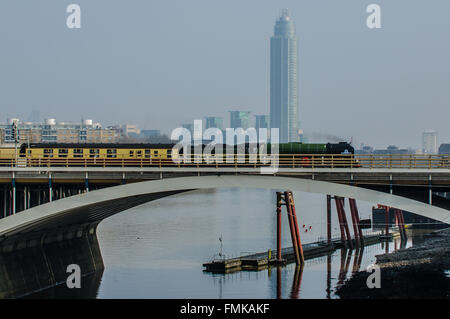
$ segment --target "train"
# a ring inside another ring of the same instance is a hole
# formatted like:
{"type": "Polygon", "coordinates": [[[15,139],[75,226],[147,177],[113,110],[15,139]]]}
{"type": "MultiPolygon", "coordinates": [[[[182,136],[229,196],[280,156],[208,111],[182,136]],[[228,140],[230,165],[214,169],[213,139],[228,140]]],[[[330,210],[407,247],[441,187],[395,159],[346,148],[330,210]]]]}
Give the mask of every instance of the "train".
{"type": "Polygon", "coordinates": [[[127,144],[95,144],[81,143],[77,144],[53,143],[38,143],[34,144],[22,144],[18,153],[19,157],[37,158],[68,159],[95,159],[93,158],[105,159],[172,159],[172,150],[175,144],[145,144],[141,143],[127,144]]]}
{"type": "MultiPolygon", "coordinates": [[[[65,160],[70,160],[75,163],[78,160],[110,160],[111,163],[117,160],[149,160],[154,163],[173,164],[174,160],[184,153],[182,148],[180,151],[174,149],[175,143],[162,144],[147,144],[143,143],[123,144],[100,144],[78,143],[64,144],[66,143],[23,143],[17,150],[13,147],[3,148],[0,149],[0,159],[4,160],[7,159],[21,158],[35,160],[52,160],[55,162],[65,160]]],[[[302,155],[303,159],[314,156],[323,155],[354,154],[354,149],[350,144],[345,142],[335,143],[315,143],[315,144],[295,142],[289,143],[281,143],[277,144],[280,158],[284,155],[302,155]]],[[[261,145],[246,143],[232,146],[236,155],[238,151],[245,150],[245,154],[257,151],[253,148],[260,148],[261,145]]],[[[269,155],[274,149],[274,145],[267,143],[264,152],[269,155]]],[[[231,154],[227,145],[219,145],[222,149],[222,154],[231,154]]],[[[191,154],[198,153],[198,146],[191,146],[191,154]]],[[[201,145],[202,152],[207,145],[201,145]]]]}

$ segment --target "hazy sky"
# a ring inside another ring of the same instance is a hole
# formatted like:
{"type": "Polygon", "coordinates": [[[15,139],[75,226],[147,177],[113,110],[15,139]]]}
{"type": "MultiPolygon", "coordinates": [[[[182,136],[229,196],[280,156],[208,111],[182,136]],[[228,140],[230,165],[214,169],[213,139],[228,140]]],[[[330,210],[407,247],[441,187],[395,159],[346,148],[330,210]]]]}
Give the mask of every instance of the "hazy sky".
{"type": "Polygon", "coordinates": [[[228,124],[228,110],[241,109],[257,114],[269,114],[269,40],[281,8],[288,8],[295,22],[299,41],[299,94],[301,125],[304,130],[327,133],[350,138],[358,145],[362,142],[379,147],[390,145],[420,147],[422,131],[430,128],[438,131],[440,142],[450,142],[450,18],[450,0],[293,0],[222,0],[39,0],[0,0],[0,121],[12,116],[27,119],[33,109],[40,110],[42,118],[54,117],[60,121],[77,121],[83,116],[105,124],[136,123],[142,128],[156,128],[167,132],[183,123],[207,116],[223,116],[228,124]],[[366,6],[371,3],[380,4],[382,11],[382,29],[372,30],[366,27],[366,6]],[[66,7],[71,3],[80,4],[82,12],[82,29],[69,30],[66,25],[66,7]]]}

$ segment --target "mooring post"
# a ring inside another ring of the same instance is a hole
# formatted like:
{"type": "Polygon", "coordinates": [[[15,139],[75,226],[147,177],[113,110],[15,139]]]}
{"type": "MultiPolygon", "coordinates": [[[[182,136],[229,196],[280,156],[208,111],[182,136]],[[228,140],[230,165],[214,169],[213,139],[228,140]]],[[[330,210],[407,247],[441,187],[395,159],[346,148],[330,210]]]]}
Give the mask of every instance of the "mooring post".
{"type": "Polygon", "coordinates": [[[346,217],[345,210],[343,206],[344,202],[344,198],[338,198],[339,205],[341,210],[341,214],[344,228],[348,243],[350,248],[353,249],[353,245],[351,235],[349,229],[348,223],[346,217]]]}
{"type": "Polygon", "coordinates": [[[334,196],[336,208],[340,230],[341,237],[341,241],[342,245],[346,245],[345,235],[345,231],[344,229],[342,215],[341,208],[339,204],[339,198],[336,196],[334,196]]]}
{"type": "Polygon", "coordinates": [[[386,236],[389,235],[389,209],[391,209],[387,206],[385,206],[385,234],[386,236]]]}
{"type": "Polygon", "coordinates": [[[405,216],[403,215],[403,211],[400,212],[400,217],[402,220],[402,225],[403,231],[405,234],[405,239],[409,237],[406,234],[405,220],[405,216]]]}
{"type": "Polygon", "coordinates": [[[304,264],[304,258],[303,249],[302,245],[299,231],[297,218],[296,213],[295,205],[292,192],[288,191],[290,192],[287,192],[287,196],[290,207],[291,205],[291,211],[293,216],[294,228],[295,232],[296,230],[297,248],[298,246],[300,260],[302,265],[304,264]]]}
{"type": "Polygon", "coordinates": [[[364,237],[362,231],[360,222],[359,213],[357,206],[356,201],[355,199],[352,199],[352,201],[355,213],[355,217],[357,222],[357,228],[359,235],[359,240],[361,245],[364,245],[364,237]]]}
{"type": "Polygon", "coordinates": [[[403,212],[402,210],[399,210],[398,214],[400,222],[401,228],[401,233],[403,238],[406,239],[407,237],[406,233],[404,217],[403,212]]]}
{"type": "Polygon", "coordinates": [[[354,207],[352,199],[348,198],[350,210],[351,216],[353,229],[354,233],[355,243],[358,247],[360,244],[359,237],[359,233],[357,227],[357,221],[356,219],[354,207]]]}
{"type": "Polygon", "coordinates": [[[398,209],[394,209],[394,222],[395,226],[397,226],[400,232],[400,227],[401,229],[398,213],[398,209]]]}
{"type": "Polygon", "coordinates": [[[329,195],[327,195],[327,239],[328,245],[331,245],[331,196],[329,195]]]}
{"type": "Polygon", "coordinates": [[[296,233],[294,225],[293,216],[291,209],[291,207],[289,204],[288,198],[286,195],[287,192],[285,192],[285,196],[284,198],[287,211],[288,218],[292,242],[294,250],[297,265],[301,263],[299,249],[297,244],[298,242],[296,237],[296,233]]]}
{"type": "Polygon", "coordinates": [[[394,212],[396,227],[397,225],[401,238],[403,239],[404,236],[402,226],[400,214],[400,210],[399,209],[395,209],[394,212]]]}
{"type": "Polygon", "coordinates": [[[281,209],[282,203],[282,196],[281,192],[277,192],[277,261],[281,261],[282,258],[281,253],[281,235],[282,219],[281,221],[282,213],[282,207],[281,209]]]}
{"type": "Polygon", "coordinates": [[[400,214],[401,219],[402,227],[404,234],[405,240],[407,237],[407,236],[404,217],[403,211],[401,211],[400,214]]]}
{"type": "Polygon", "coordinates": [[[400,210],[396,208],[394,210],[395,223],[398,228],[401,237],[403,240],[404,235],[402,227],[402,224],[400,214],[400,210]]]}

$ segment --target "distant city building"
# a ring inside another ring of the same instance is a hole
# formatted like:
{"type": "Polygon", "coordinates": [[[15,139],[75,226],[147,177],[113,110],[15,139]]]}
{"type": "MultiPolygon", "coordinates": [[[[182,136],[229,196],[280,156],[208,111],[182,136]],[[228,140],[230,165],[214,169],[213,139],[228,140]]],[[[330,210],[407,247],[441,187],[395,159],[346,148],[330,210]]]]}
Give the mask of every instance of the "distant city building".
{"type": "Polygon", "coordinates": [[[377,149],[373,150],[373,154],[414,154],[415,152],[414,150],[410,149],[399,149],[397,146],[391,145],[384,149],[377,149]]]}
{"type": "Polygon", "coordinates": [[[355,150],[355,154],[368,154],[385,155],[396,154],[400,155],[405,154],[414,154],[417,152],[416,151],[410,148],[401,149],[394,145],[390,145],[385,149],[374,149],[373,147],[369,146],[361,145],[360,149],[355,150]]]}
{"type": "Polygon", "coordinates": [[[439,148],[439,154],[450,154],[450,144],[441,144],[439,148]]]}
{"type": "Polygon", "coordinates": [[[268,129],[269,127],[269,116],[267,115],[255,115],[255,128],[259,133],[259,129],[261,128],[265,128],[268,129]]]}
{"type": "Polygon", "coordinates": [[[181,126],[189,131],[190,131],[191,135],[191,137],[194,131],[194,124],[186,123],[187,124],[182,124],[181,126]]]}
{"type": "Polygon", "coordinates": [[[192,134],[192,136],[194,140],[195,143],[200,144],[202,143],[203,133],[203,121],[201,120],[194,120],[194,130],[192,134]]]}
{"type": "Polygon", "coordinates": [[[355,149],[355,154],[372,154],[374,150],[374,148],[370,146],[362,145],[361,146],[359,149],[355,149]]]}
{"type": "Polygon", "coordinates": [[[399,154],[399,148],[397,146],[391,145],[384,149],[375,149],[373,150],[373,154],[399,154]]]}
{"type": "Polygon", "coordinates": [[[250,120],[249,122],[250,112],[248,111],[229,111],[230,113],[230,127],[234,129],[239,128],[241,128],[245,130],[249,128],[250,126],[250,120]]]}
{"type": "Polygon", "coordinates": [[[216,128],[220,130],[224,130],[223,117],[205,117],[205,129],[212,128],[216,128]]]}
{"type": "Polygon", "coordinates": [[[422,140],[422,149],[423,153],[428,154],[437,154],[438,151],[437,146],[437,132],[433,130],[428,130],[424,132],[423,131],[422,140]]]}
{"type": "Polygon", "coordinates": [[[123,132],[124,136],[129,137],[137,137],[140,135],[140,131],[137,126],[138,125],[124,124],[122,130],[123,128],[123,132]]]}
{"type": "Polygon", "coordinates": [[[141,130],[141,136],[145,138],[157,136],[161,135],[161,134],[160,130],[156,130],[154,129],[152,130],[141,130]]]}
{"type": "Polygon", "coordinates": [[[276,22],[274,29],[274,34],[270,42],[270,128],[279,128],[279,134],[280,142],[295,142],[299,140],[298,129],[298,124],[299,120],[298,113],[298,105],[297,46],[297,40],[294,23],[286,10],[283,10],[281,17],[276,22]]]}
{"type": "Polygon", "coordinates": [[[7,125],[0,125],[0,131],[2,138],[2,143],[10,144],[15,143],[15,139],[19,144],[26,143],[117,143],[121,137],[121,128],[109,128],[103,129],[99,123],[93,123],[92,120],[87,120],[82,123],[77,123],[61,122],[57,123],[55,119],[47,119],[44,123],[28,122],[21,123],[18,119],[9,119],[7,125]],[[17,124],[17,128],[14,133],[13,123],[17,124]],[[16,133],[16,138],[14,137],[16,133]]]}
{"type": "Polygon", "coordinates": [[[32,122],[37,123],[41,121],[40,112],[39,110],[32,110],[32,111],[29,117],[28,118],[28,122],[32,122]]]}
{"type": "Polygon", "coordinates": [[[201,120],[195,120],[194,123],[186,123],[181,125],[181,126],[189,131],[191,135],[191,142],[196,143],[201,143],[201,141],[203,137],[203,121],[201,120]]]}

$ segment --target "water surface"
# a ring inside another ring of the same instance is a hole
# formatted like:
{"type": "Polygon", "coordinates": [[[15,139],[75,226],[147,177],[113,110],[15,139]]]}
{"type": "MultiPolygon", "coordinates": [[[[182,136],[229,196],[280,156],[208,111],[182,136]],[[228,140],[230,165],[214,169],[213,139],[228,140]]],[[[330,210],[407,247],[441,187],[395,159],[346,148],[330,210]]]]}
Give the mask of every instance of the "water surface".
{"type": "MultiPolygon", "coordinates": [[[[255,272],[241,272],[223,275],[203,272],[202,264],[217,256],[221,249],[226,256],[236,256],[246,253],[265,251],[275,247],[276,227],[275,190],[256,189],[246,190],[232,188],[216,190],[200,190],[176,195],[146,204],[111,217],[99,224],[98,235],[105,266],[96,298],[278,298],[321,298],[334,297],[333,292],[337,284],[350,276],[353,270],[364,269],[376,260],[374,256],[386,252],[386,245],[381,243],[364,248],[358,259],[357,250],[345,254],[339,250],[330,255],[307,261],[299,277],[294,263],[278,270],[274,268],[255,272]],[[222,249],[218,238],[222,237],[222,249]]],[[[304,243],[313,242],[326,235],[326,201],[324,195],[298,192],[294,194],[302,241],[304,243]]],[[[372,204],[358,201],[358,206],[361,218],[370,218],[372,204]]],[[[289,228],[286,217],[283,213],[283,247],[290,246],[289,228]]],[[[333,201],[332,220],[333,236],[338,236],[337,218],[333,201]]],[[[400,242],[392,243],[387,246],[388,252],[400,246],[400,242]]],[[[410,237],[407,246],[413,245],[410,237]]]]}

